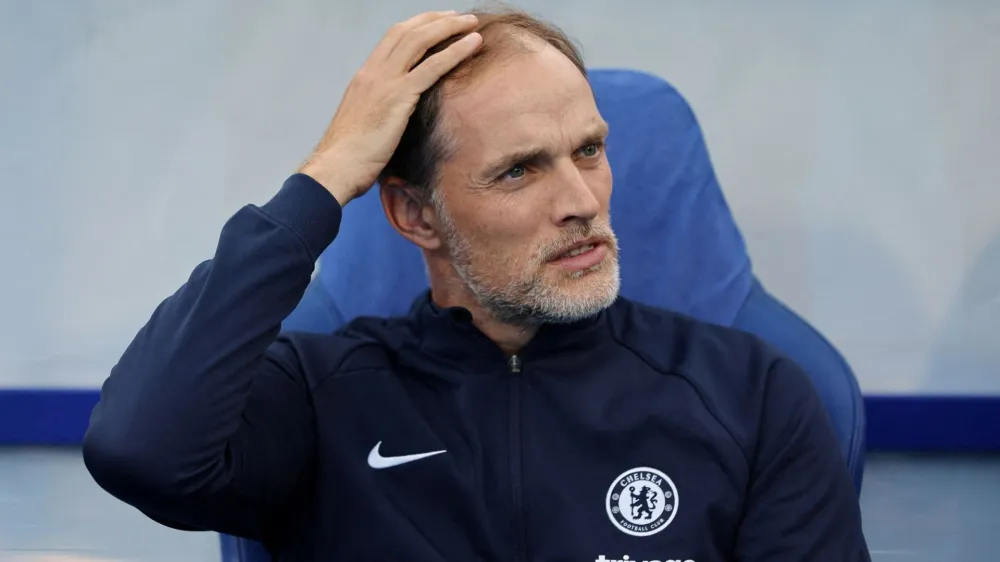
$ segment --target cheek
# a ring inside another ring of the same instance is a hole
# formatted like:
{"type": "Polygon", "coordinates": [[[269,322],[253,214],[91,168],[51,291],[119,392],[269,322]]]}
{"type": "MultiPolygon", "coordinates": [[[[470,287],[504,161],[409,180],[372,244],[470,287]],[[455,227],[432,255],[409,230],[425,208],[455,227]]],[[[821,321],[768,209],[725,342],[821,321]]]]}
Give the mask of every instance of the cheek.
{"type": "Polygon", "coordinates": [[[473,251],[487,262],[498,265],[503,264],[505,269],[530,267],[540,250],[546,242],[538,232],[539,221],[529,213],[519,213],[510,208],[503,210],[495,210],[488,214],[480,217],[478,221],[470,221],[468,232],[474,234],[470,240],[473,251]]]}
{"type": "Polygon", "coordinates": [[[613,176],[609,165],[605,157],[601,165],[591,170],[587,171],[585,175],[587,183],[595,197],[601,204],[602,208],[606,209],[609,207],[611,194],[613,189],[613,176]]]}
{"type": "Polygon", "coordinates": [[[492,200],[478,208],[467,219],[470,230],[485,243],[495,245],[525,245],[535,236],[539,225],[544,218],[545,203],[539,200],[526,190],[521,192],[505,194],[499,194],[492,200]]]}

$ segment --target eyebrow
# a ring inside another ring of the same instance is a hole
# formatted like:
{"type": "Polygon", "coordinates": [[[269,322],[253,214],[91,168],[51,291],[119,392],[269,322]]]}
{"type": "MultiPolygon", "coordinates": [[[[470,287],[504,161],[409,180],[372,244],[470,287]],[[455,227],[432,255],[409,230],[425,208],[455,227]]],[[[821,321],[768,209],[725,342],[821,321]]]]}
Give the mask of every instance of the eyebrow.
{"type": "MultiPolygon", "coordinates": [[[[552,157],[548,150],[543,148],[531,147],[508,153],[492,161],[477,175],[484,181],[491,181],[501,174],[519,163],[535,163],[549,161],[552,157]]],[[[592,125],[587,133],[583,136],[583,140],[577,144],[581,146],[593,143],[603,142],[607,136],[609,129],[608,124],[602,120],[592,125]]]]}

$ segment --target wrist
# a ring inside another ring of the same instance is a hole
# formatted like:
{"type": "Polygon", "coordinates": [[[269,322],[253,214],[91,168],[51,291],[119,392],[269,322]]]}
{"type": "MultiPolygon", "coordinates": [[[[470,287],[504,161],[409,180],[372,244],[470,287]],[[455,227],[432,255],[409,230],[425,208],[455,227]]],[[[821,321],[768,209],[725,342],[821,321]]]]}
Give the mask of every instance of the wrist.
{"type": "Polygon", "coordinates": [[[314,156],[299,168],[298,172],[310,177],[326,189],[337,201],[343,208],[356,196],[358,189],[343,181],[343,169],[314,156]]]}
{"type": "Polygon", "coordinates": [[[337,200],[333,199],[324,187],[313,178],[304,174],[298,173],[287,178],[282,187],[268,202],[258,208],[275,222],[286,227],[298,235],[299,239],[305,243],[313,262],[334,239],[338,233],[342,216],[342,207],[337,200]]]}

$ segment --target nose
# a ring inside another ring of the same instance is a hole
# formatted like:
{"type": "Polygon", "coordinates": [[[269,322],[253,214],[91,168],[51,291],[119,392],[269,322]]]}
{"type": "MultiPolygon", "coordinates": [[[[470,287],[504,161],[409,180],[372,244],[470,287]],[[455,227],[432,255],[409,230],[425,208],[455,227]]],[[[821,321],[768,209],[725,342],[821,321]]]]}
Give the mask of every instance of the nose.
{"type": "Polygon", "coordinates": [[[564,226],[574,222],[588,223],[598,216],[602,205],[595,192],[595,188],[589,184],[579,168],[570,161],[559,164],[556,175],[554,189],[553,222],[559,226],[564,226]]]}

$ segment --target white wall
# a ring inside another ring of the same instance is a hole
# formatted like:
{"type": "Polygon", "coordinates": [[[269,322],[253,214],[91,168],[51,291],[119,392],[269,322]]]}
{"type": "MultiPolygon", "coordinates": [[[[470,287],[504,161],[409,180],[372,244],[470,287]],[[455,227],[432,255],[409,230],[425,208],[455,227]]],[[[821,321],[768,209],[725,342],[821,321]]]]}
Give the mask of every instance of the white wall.
{"type": "MultiPolygon", "coordinates": [[[[989,0],[683,1],[533,0],[521,4],[559,23],[582,44],[591,66],[632,66],[656,72],[681,87],[701,117],[719,174],[765,283],[830,337],[851,360],[867,392],[1000,393],[1000,79],[1000,3],[989,0]]],[[[243,203],[265,201],[317,140],[349,79],[388,25],[415,12],[443,5],[427,1],[355,2],[346,0],[117,2],[88,0],[0,1],[0,356],[0,387],[98,386],[151,309],[182,282],[196,262],[209,256],[223,221],[243,203]]]]}

